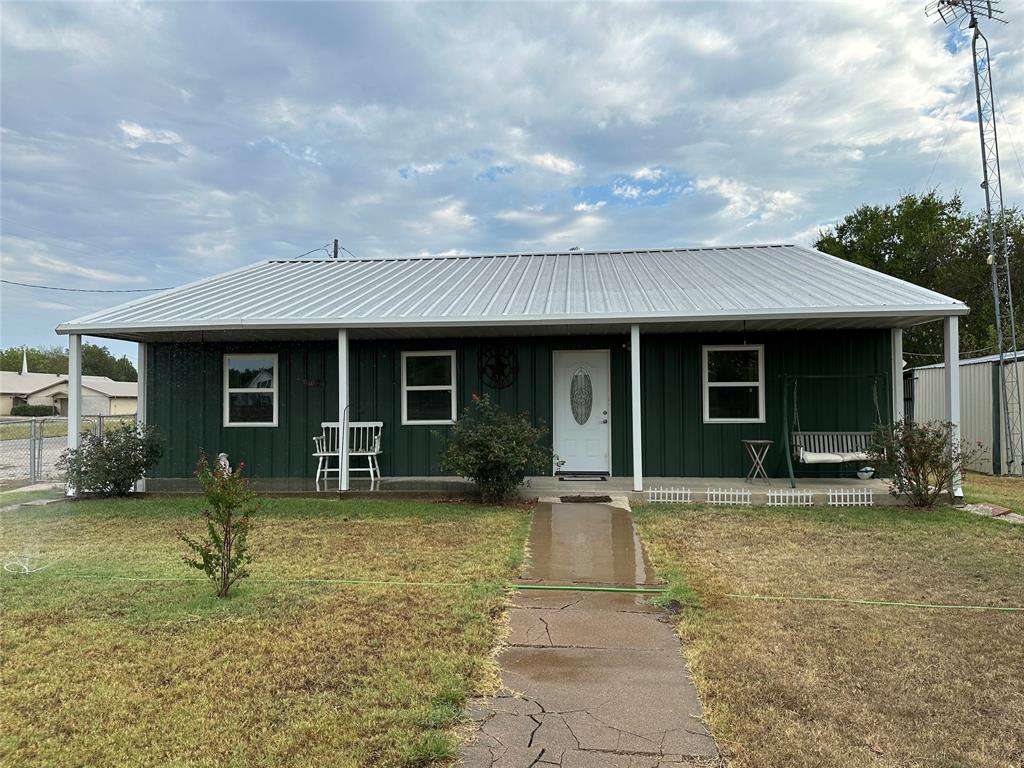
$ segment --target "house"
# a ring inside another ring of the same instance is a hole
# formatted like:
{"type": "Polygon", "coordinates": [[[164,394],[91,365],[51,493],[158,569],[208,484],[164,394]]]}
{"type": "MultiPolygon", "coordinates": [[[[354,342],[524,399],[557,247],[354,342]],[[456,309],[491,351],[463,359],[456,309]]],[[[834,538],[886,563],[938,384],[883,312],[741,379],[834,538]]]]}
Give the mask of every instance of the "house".
{"type": "MultiPolygon", "coordinates": [[[[66,416],[68,412],[68,374],[36,373],[28,372],[23,365],[22,372],[0,371],[0,416],[10,416],[12,408],[20,405],[47,406],[52,408],[55,415],[66,416]]],[[[137,411],[138,383],[116,381],[104,376],[82,376],[82,413],[86,415],[131,415],[137,411]]]]}
{"type": "MultiPolygon", "coordinates": [[[[1021,462],[1024,458],[1024,446],[1016,445],[1015,468],[1009,464],[1010,452],[1006,443],[1006,415],[1002,400],[999,354],[959,360],[960,389],[963,394],[961,436],[969,443],[980,443],[986,450],[967,467],[978,472],[1000,475],[1020,472],[1021,462]]],[[[907,369],[905,373],[908,407],[908,417],[920,422],[944,420],[946,367],[944,362],[907,369]]],[[[1017,367],[1017,381],[1024,380],[1024,350],[1006,355],[1017,367]]]]}
{"type": "MultiPolygon", "coordinates": [[[[762,438],[774,440],[764,462],[770,476],[784,476],[792,418],[805,430],[865,430],[902,414],[901,375],[902,329],[926,322],[944,322],[948,356],[956,358],[958,318],[969,310],[957,300],[800,245],[757,246],[399,258],[264,261],[64,323],[56,331],[70,336],[71,361],[76,370],[82,334],[139,342],[140,408],[168,440],[156,478],[188,478],[200,447],[226,452],[263,478],[310,478],[314,470],[311,439],[325,420],[381,420],[385,426],[381,469],[386,477],[436,477],[444,434],[475,393],[488,393],[499,405],[550,425],[553,448],[561,464],[536,471],[631,477],[634,490],[659,477],[743,477],[750,465],[742,439],[762,438]]],[[[800,474],[827,476],[851,467],[800,465],[800,474]]],[[[958,421],[958,389],[950,387],[946,413],[958,421]]]]}

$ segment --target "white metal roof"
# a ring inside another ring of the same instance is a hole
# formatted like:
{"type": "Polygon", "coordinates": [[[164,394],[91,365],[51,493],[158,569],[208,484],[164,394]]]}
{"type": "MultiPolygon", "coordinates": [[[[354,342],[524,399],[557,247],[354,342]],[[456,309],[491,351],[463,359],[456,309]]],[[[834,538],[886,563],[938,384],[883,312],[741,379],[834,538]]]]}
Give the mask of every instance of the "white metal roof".
{"type": "MultiPolygon", "coordinates": [[[[998,362],[1001,358],[997,353],[984,356],[959,360],[959,366],[965,366],[998,362]]],[[[1005,354],[1008,359],[1015,360],[1024,361],[1024,350],[1019,350],[1015,352],[1007,351],[1005,354]]],[[[937,363],[919,366],[915,366],[913,370],[933,369],[944,368],[945,363],[937,363]]]]}
{"type": "Polygon", "coordinates": [[[265,261],[82,317],[59,326],[57,332],[143,339],[202,332],[332,329],[450,329],[554,326],[604,328],[624,323],[707,323],[752,322],[746,327],[797,327],[831,327],[844,318],[848,325],[909,325],[944,315],[967,313],[963,302],[800,245],[749,246],[621,251],[571,252],[411,258],[265,261]]]}
{"type": "MultiPolygon", "coordinates": [[[[24,373],[8,371],[0,371],[0,394],[22,396],[28,396],[56,385],[67,385],[68,374],[40,373],[34,372],[24,373]]],[[[137,397],[138,386],[136,382],[115,381],[105,376],[82,375],[82,382],[85,387],[111,397],[137,397]]]]}

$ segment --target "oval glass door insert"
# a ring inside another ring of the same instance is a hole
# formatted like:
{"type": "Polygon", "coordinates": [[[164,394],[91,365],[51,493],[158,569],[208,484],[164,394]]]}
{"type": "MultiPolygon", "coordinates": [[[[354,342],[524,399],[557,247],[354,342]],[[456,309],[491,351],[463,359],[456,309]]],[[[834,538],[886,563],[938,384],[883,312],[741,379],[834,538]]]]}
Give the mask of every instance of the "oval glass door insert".
{"type": "Polygon", "coordinates": [[[591,415],[593,403],[593,392],[592,381],[589,371],[583,367],[579,367],[573,375],[570,387],[570,405],[572,414],[576,422],[581,426],[587,423],[591,415]]]}

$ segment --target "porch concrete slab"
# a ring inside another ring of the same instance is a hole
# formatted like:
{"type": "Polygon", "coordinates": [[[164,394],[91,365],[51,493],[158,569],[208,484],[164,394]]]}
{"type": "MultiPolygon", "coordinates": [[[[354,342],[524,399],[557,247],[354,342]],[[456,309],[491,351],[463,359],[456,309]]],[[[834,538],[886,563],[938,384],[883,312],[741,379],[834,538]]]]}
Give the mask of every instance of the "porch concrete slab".
{"type": "MultiPolygon", "coordinates": [[[[478,498],[479,494],[473,485],[458,477],[390,477],[372,482],[365,478],[353,478],[350,491],[340,495],[336,478],[317,484],[313,478],[262,478],[254,481],[254,487],[265,495],[320,497],[429,499],[433,500],[478,498]]],[[[529,477],[519,491],[519,497],[527,501],[573,495],[592,496],[606,495],[633,503],[643,503],[646,493],[633,491],[632,477],[612,477],[603,482],[581,481],[563,481],[551,476],[529,477]]],[[[771,486],[762,482],[748,483],[742,478],[644,477],[643,488],[689,488],[693,493],[694,503],[703,503],[708,488],[731,488],[751,490],[753,505],[766,504],[768,489],[789,489],[787,478],[771,478],[771,486]]],[[[814,505],[826,506],[829,488],[856,488],[874,490],[875,504],[896,505],[903,504],[907,501],[890,496],[884,482],[876,479],[864,481],[854,478],[797,478],[797,490],[812,491],[814,505]]],[[[146,494],[197,494],[202,491],[193,478],[147,478],[146,494]]]]}
{"type": "MultiPolygon", "coordinates": [[[[704,766],[720,764],[716,744],[704,724],[701,703],[680,651],[679,642],[665,614],[647,601],[645,594],[567,590],[520,590],[513,599],[509,644],[499,657],[505,693],[477,703],[468,712],[475,735],[461,753],[461,766],[506,766],[521,768],[549,765],[564,768],[656,768],[681,765],[704,766]]],[[[562,580],[567,584],[598,583],[627,588],[655,582],[627,508],[593,504],[540,504],[535,512],[524,582],[549,584],[562,580]]]]}

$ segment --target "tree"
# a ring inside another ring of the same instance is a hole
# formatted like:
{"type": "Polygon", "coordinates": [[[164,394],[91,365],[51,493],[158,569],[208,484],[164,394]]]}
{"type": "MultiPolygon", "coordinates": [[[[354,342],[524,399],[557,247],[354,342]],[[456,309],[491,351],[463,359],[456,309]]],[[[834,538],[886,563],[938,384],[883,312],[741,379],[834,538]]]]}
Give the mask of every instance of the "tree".
{"type": "MultiPolygon", "coordinates": [[[[68,354],[65,348],[55,347],[10,347],[0,351],[0,369],[7,371],[21,371],[23,350],[27,356],[29,372],[37,373],[68,374],[68,354]]],[[[82,375],[106,376],[117,381],[137,381],[137,372],[135,367],[125,355],[117,359],[107,347],[85,342],[82,346],[82,375]]]]}
{"type": "Polygon", "coordinates": [[[215,585],[217,597],[227,597],[232,584],[249,575],[247,567],[252,559],[248,546],[248,535],[251,531],[253,519],[260,507],[260,499],[242,474],[244,466],[241,462],[235,470],[218,459],[212,468],[205,452],[201,452],[195,471],[209,505],[201,514],[206,526],[206,538],[197,539],[180,530],[176,534],[193,554],[181,556],[187,566],[204,572],[215,585]]]}
{"type": "MultiPolygon", "coordinates": [[[[934,191],[922,195],[906,194],[892,206],[863,205],[833,227],[820,231],[814,247],[825,252],[962,300],[971,308],[971,313],[960,321],[960,350],[977,355],[995,352],[994,311],[984,214],[965,213],[959,194],[945,200],[934,191]]],[[[1024,214],[1016,208],[1006,212],[1018,339],[1024,338],[1024,214]]],[[[944,355],[941,324],[931,323],[915,327],[905,334],[904,349],[914,364],[937,362],[944,355]]]]}
{"type": "Polygon", "coordinates": [[[0,370],[11,371],[22,371],[23,350],[27,357],[29,371],[36,373],[50,373],[55,374],[68,373],[67,349],[55,347],[10,347],[0,351],[0,370]]]}

